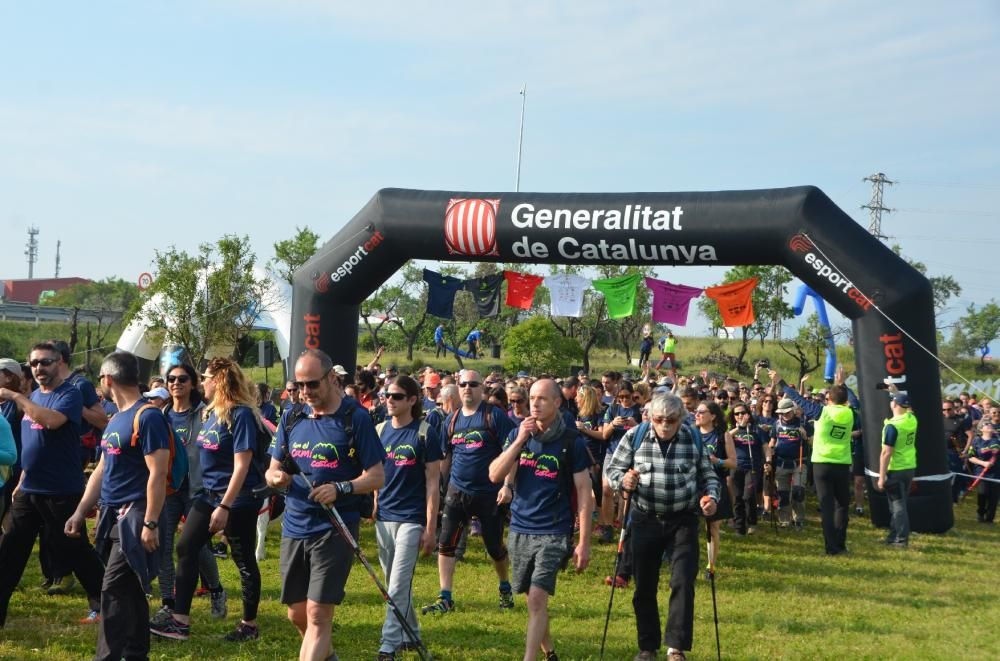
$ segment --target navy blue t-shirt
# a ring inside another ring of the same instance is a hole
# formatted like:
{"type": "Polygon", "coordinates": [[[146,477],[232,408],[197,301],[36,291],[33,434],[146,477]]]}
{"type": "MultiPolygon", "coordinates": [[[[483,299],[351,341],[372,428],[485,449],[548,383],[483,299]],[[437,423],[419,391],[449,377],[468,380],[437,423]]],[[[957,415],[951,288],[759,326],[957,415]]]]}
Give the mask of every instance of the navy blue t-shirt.
{"type": "Polygon", "coordinates": [[[379,521],[426,524],[426,483],[425,464],[443,460],[443,452],[439,437],[435,429],[428,424],[423,444],[419,438],[420,420],[414,420],[407,426],[397,429],[392,426],[392,420],[387,420],[382,428],[380,440],[386,456],[384,466],[385,482],[379,491],[377,517],[379,521]]]}
{"type": "MultiPolygon", "coordinates": [[[[253,452],[256,444],[258,425],[255,413],[248,406],[236,406],[231,411],[232,425],[218,420],[213,410],[204,422],[197,438],[197,442],[200,448],[200,462],[204,489],[210,492],[226,492],[234,470],[234,454],[242,452],[253,452]]],[[[247,494],[261,482],[261,474],[250,465],[241,490],[241,494],[247,494]]],[[[251,505],[252,499],[239,498],[231,506],[236,507],[251,505]]]]}
{"type": "Polygon", "coordinates": [[[804,440],[800,427],[797,417],[792,424],[787,425],[780,421],[777,422],[771,433],[771,439],[775,441],[774,452],[775,456],[780,459],[798,461],[801,455],[804,459],[807,455],[806,450],[802,445],[804,440]]]}
{"type": "Polygon", "coordinates": [[[260,406],[261,417],[275,424],[277,423],[278,417],[278,411],[274,404],[270,401],[266,401],[260,406]]]}
{"type": "Polygon", "coordinates": [[[460,409],[450,414],[443,424],[442,430],[444,435],[448,433],[453,417],[457,416],[451,437],[446,439],[446,452],[452,455],[450,478],[456,489],[469,494],[497,494],[501,485],[490,482],[488,474],[489,465],[502,451],[502,442],[514,427],[509,417],[498,407],[482,402],[476,412],[470,416],[465,416],[460,409]],[[484,413],[488,409],[493,419],[492,425],[486,425],[484,413]]]}
{"type": "MultiPolygon", "coordinates": [[[[290,439],[286,430],[290,411],[284,414],[279,425],[272,457],[280,462],[289,453],[301,470],[315,486],[355,479],[373,465],[383,463],[385,455],[368,412],[353,398],[344,398],[336,413],[319,417],[304,416],[293,425],[290,439]],[[345,432],[344,416],[351,405],[355,408],[351,417],[358,458],[357,462],[350,457],[351,444],[345,432]]],[[[324,506],[308,498],[310,491],[301,477],[295,476],[289,488],[282,530],[283,536],[296,539],[305,539],[324,533],[334,527],[324,506]]],[[[362,495],[339,496],[334,504],[346,524],[351,524],[360,520],[358,508],[362,495]]]]}
{"type": "Polygon", "coordinates": [[[613,455],[620,441],[629,429],[641,423],[642,419],[642,414],[641,407],[637,405],[627,407],[623,407],[615,401],[610,404],[605,412],[603,422],[604,425],[610,425],[614,419],[619,416],[625,418],[625,425],[621,427],[616,427],[608,441],[606,448],[606,452],[613,455]]]}
{"type": "MultiPolygon", "coordinates": [[[[90,381],[80,374],[72,374],[67,380],[80,391],[82,398],[82,408],[88,409],[100,401],[94,386],[90,381]]],[[[81,437],[93,430],[93,427],[83,419],[81,414],[79,433],[81,437]]]]}
{"type": "MultiPolygon", "coordinates": [[[[524,534],[545,535],[568,535],[572,533],[574,513],[571,509],[570,495],[566,491],[564,436],[543,443],[531,436],[521,450],[515,479],[514,496],[511,505],[511,531],[524,534]]],[[[574,441],[572,474],[588,470],[590,464],[583,435],[576,433],[574,441]]],[[[513,443],[519,432],[515,429],[509,432],[504,448],[513,443]]]]}
{"type": "MultiPolygon", "coordinates": [[[[586,441],[587,446],[594,458],[598,463],[602,463],[604,458],[604,451],[607,445],[602,441],[583,435],[586,441]]],[[[590,416],[578,416],[576,420],[582,423],[587,430],[597,430],[601,428],[602,424],[602,417],[598,415],[590,416]]]]}
{"type": "Polygon", "coordinates": [[[141,407],[149,403],[146,399],[141,399],[131,407],[113,416],[104,431],[100,445],[104,461],[101,501],[104,505],[115,507],[145,499],[149,472],[144,456],[161,449],[169,449],[169,433],[166,418],[158,409],[148,409],[142,412],[139,421],[139,437],[134,448],[131,443],[133,432],[134,417],[141,407]]]}
{"type": "Polygon", "coordinates": [[[45,408],[56,410],[67,417],[67,422],[57,429],[48,430],[25,414],[22,419],[21,426],[23,480],[21,490],[27,493],[54,495],[64,495],[82,493],[84,486],[80,457],[80,436],[79,429],[82,413],[82,399],[79,389],[65,381],[49,393],[43,393],[40,388],[33,391],[30,397],[31,401],[45,408]]]}
{"type": "Polygon", "coordinates": [[[760,468],[764,461],[764,448],[765,439],[763,431],[754,425],[748,428],[735,427],[731,431],[734,442],[736,453],[737,468],[744,470],[760,468]]]}

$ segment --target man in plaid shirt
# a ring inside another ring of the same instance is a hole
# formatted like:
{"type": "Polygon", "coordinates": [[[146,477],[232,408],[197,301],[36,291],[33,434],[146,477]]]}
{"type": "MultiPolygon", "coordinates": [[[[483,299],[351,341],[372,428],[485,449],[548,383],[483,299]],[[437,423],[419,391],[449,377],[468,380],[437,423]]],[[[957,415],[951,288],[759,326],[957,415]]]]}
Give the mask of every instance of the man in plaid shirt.
{"type": "Polygon", "coordinates": [[[671,566],[669,610],[664,637],[668,646],[668,660],[675,661],[685,660],[684,651],[692,648],[695,587],[699,561],[698,514],[713,515],[720,495],[720,485],[707,457],[690,428],[681,424],[685,413],[682,400],[669,392],[655,395],[650,404],[650,426],[637,450],[633,438],[639,427],[631,429],[619,444],[606,471],[607,478],[613,489],[631,492],[632,503],[630,520],[635,582],[633,605],[636,617],[639,653],[634,657],[635,661],[655,660],[661,643],[657,590],[663,554],[669,554],[671,566]]]}

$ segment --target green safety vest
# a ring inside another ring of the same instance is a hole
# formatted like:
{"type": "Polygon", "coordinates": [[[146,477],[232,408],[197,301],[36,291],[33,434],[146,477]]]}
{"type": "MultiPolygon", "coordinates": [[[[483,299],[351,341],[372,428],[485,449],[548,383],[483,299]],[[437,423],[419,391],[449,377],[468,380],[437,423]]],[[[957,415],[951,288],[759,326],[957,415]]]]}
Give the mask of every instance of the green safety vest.
{"type": "Polygon", "coordinates": [[[663,352],[666,353],[673,353],[675,349],[676,345],[676,338],[667,337],[665,338],[663,352]]]}
{"type": "Polygon", "coordinates": [[[917,464],[915,441],[917,428],[917,420],[910,410],[901,416],[884,420],[882,439],[884,445],[885,429],[890,425],[895,427],[897,431],[897,440],[892,453],[888,467],[889,471],[907,470],[916,468],[917,464]]]}
{"type": "Polygon", "coordinates": [[[815,424],[815,432],[811,460],[814,463],[843,464],[851,465],[852,461],[851,454],[851,433],[853,425],[853,413],[850,407],[846,405],[831,405],[824,406],[820,417],[815,424]]]}

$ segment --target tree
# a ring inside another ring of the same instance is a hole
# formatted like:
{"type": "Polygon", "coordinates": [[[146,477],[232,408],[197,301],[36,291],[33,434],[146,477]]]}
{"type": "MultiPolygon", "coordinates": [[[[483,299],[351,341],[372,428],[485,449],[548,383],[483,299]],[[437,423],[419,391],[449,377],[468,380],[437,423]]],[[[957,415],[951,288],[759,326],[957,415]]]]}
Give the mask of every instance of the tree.
{"type": "MultiPolygon", "coordinates": [[[[550,323],[565,337],[575,339],[582,347],[582,367],[589,375],[590,369],[590,353],[594,347],[604,335],[608,320],[606,302],[604,298],[600,293],[589,290],[585,292],[582,316],[578,318],[569,317],[565,318],[559,318],[549,315],[550,323]]],[[[570,274],[579,275],[582,269],[580,266],[571,265],[559,266],[553,265],[550,271],[554,274],[570,274]]]]}
{"type": "Polygon", "coordinates": [[[953,297],[961,296],[962,288],[951,275],[939,276],[927,276],[927,266],[923,263],[909,258],[901,254],[901,248],[897,243],[890,248],[915,269],[922,274],[928,277],[932,288],[934,309],[936,316],[944,311],[948,302],[953,297]]]}
{"type": "Polygon", "coordinates": [[[275,257],[270,261],[269,268],[278,277],[292,284],[294,273],[316,253],[319,235],[313,232],[307,226],[302,228],[296,227],[296,235],[292,238],[274,243],[275,257]]]}
{"type": "Polygon", "coordinates": [[[974,304],[970,304],[965,315],[958,320],[956,332],[953,336],[953,342],[958,344],[957,349],[964,353],[972,354],[980,353],[980,367],[985,368],[985,354],[979,350],[1000,337],[1000,306],[992,298],[989,303],[983,306],[977,311],[974,304]]]}
{"type": "Polygon", "coordinates": [[[578,341],[563,335],[544,317],[533,317],[513,328],[507,333],[505,345],[506,358],[504,364],[505,369],[510,372],[522,370],[532,370],[537,373],[544,372],[552,374],[565,373],[574,360],[579,359],[583,353],[578,341]]]}
{"type": "Polygon", "coordinates": [[[211,349],[235,347],[239,339],[251,330],[260,314],[278,304],[269,279],[255,275],[256,258],[246,236],[225,235],[214,244],[203,243],[195,256],[172,246],[163,252],[156,251],[153,284],[148,288],[125,321],[140,320],[151,329],[163,331],[167,340],[183,347],[199,366],[211,349]]]}
{"type": "Polygon", "coordinates": [[[827,347],[827,330],[820,325],[818,314],[812,313],[806,323],[798,329],[798,333],[795,339],[790,342],[791,349],[787,340],[779,340],[778,344],[780,349],[797,361],[799,368],[798,378],[797,382],[801,380],[803,376],[815,370],[821,364],[827,347]]]}
{"type": "Polygon", "coordinates": [[[69,341],[71,351],[75,352],[79,339],[79,320],[81,311],[85,309],[93,320],[85,322],[85,354],[84,365],[89,367],[91,350],[104,352],[111,347],[105,345],[109,335],[123,316],[139,299],[140,293],[137,287],[132,283],[120,278],[108,278],[96,282],[76,284],[57,292],[42,303],[43,305],[67,308],[71,309],[69,341]]]}
{"type": "MultiPolygon", "coordinates": [[[[773,334],[778,321],[793,317],[793,311],[785,301],[787,293],[787,285],[793,277],[784,267],[775,265],[741,265],[728,270],[723,279],[723,285],[754,277],[758,277],[758,283],[751,296],[755,319],[754,323],[741,328],[742,347],[734,360],[733,368],[743,373],[749,373],[749,368],[743,362],[751,339],[759,337],[762,347],[764,340],[773,334]]],[[[708,297],[698,299],[698,307],[711,323],[714,333],[724,327],[717,303],[708,297]]]]}

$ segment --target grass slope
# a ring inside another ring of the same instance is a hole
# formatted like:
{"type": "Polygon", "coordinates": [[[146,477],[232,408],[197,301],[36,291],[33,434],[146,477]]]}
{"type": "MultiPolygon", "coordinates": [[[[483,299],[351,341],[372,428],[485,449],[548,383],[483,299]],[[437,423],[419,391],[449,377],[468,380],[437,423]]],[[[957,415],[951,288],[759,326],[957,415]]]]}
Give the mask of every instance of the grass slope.
{"type": "MultiPolygon", "coordinates": [[[[828,558],[823,553],[814,500],[808,501],[809,524],[803,534],[761,526],[747,539],[724,532],[716,581],[723,657],[729,659],[995,659],[998,653],[994,632],[1000,625],[994,566],[1000,550],[1000,530],[975,522],[973,497],[956,509],[956,527],[945,535],[914,535],[909,550],[885,549],[878,543],[885,532],[874,529],[867,520],[853,518],[848,532],[849,557],[828,558]]],[[[443,616],[421,618],[424,638],[436,659],[496,660],[521,658],[527,617],[523,597],[518,595],[514,612],[502,613],[497,608],[496,578],[479,539],[471,540],[467,560],[459,564],[455,580],[456,612],[443,616]]],[[[278,524],[272,524],[267,559],[262,563],[263,599],[260,612],[261,640],[243,645],[228,644],[220,638],[236,624],[239,611],[237,571],[230,560],[219,562],[230,597],[230,616],[224,623],[210,620],[207,598],[195,601],[193,636],[187,643],[154,640],[152,659],[296,659],[299,639],[279,601],[278,524]]],[[[24,660],[91,659],[97,638],[94,628],[75,624],[87,608],[82,593],[50,598],[34,587],[41,581],[34,555],[18,592],[13,596],[7,627],[0,632],[0,658],[24,660]]],[[[592,566],[581,575],[563,574],[550,607],[553,635],[562,659],[597,659],[610,590],[601,583],[615,562],[611,546],[594,545],[592,566]]],[[[383,614],[381,599],[364,570],[356,562],[349,581],[347,599],[335,614],[334,640],[342,659],[372,659],[377,649],[383,614]]],[[[636,649],[630,589],[616,592],[605,658],[630,660],[636,649]]],[[[704,578],[698,580],[693,660],[716,658],[710,589],[704,578]]],[[[435,559],[423,558],[416,569],[415,596],[418,606],[431,602],[438,592],[435,559]]],[[[375,562],[373,525],[362,526],[362,540],[369,559],[375,562]]],[[[661,617],[665,617],[668,575],[664,571],[660,599],[661,617]]]]}

